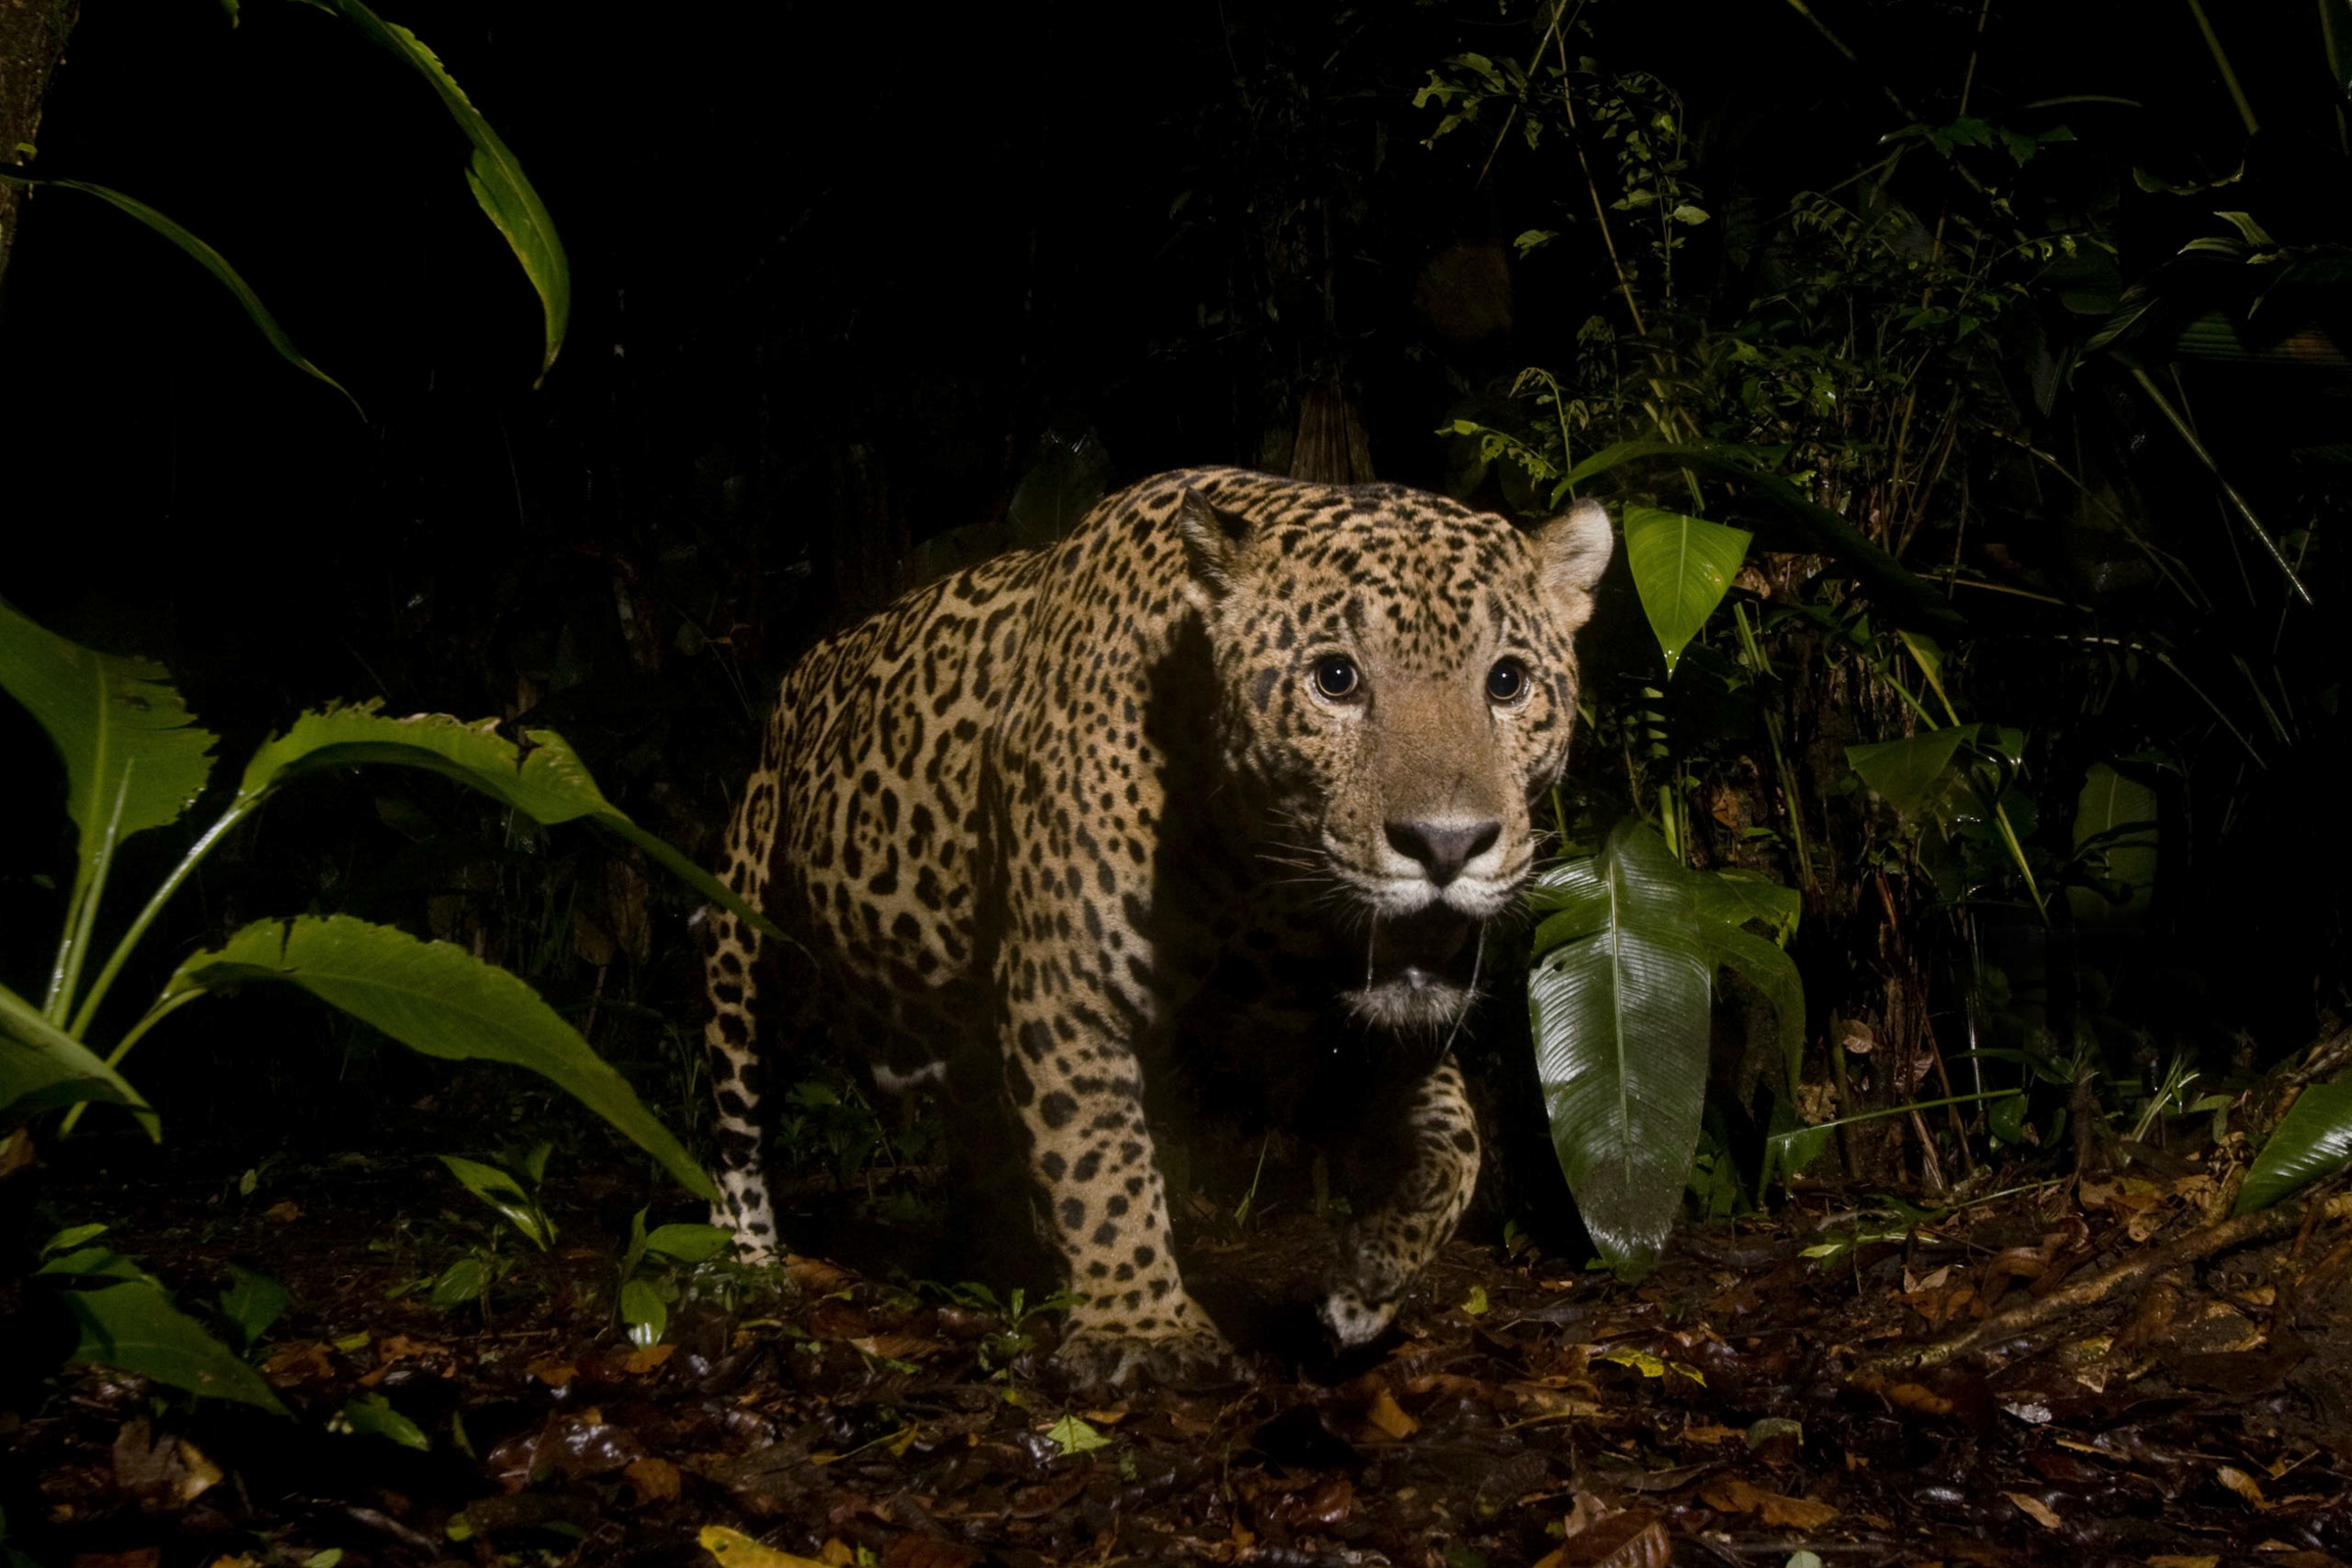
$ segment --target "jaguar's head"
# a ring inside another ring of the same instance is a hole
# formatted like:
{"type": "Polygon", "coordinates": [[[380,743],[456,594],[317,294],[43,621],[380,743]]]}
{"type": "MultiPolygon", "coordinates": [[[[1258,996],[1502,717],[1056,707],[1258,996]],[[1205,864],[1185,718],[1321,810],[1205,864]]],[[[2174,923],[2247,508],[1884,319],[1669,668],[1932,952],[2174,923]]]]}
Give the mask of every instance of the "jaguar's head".
{"type": "Polygon", "coordinates": [[[1572,634],[1586,621],[1613,542],[1605,511],[1591,501],[1529,530],[1443,498],[1386,485],[1313,492],[1324,498],[1261,518],[1223,509],[1189,491],[1179,512],[1194,598],[1215,650],[1223,762],[1263,827],[1261,857],[1268,879],[1288,878],[1326,901],[1335,950],[1350,961],[1344,1001],[1364,1021],[1396,1030],[1434,1030],[1455,1021],[1473,998],[1484,923],[1509,906],[1535,863],[1534,808],[1561,772],[1577,705],[1572,634]]]}

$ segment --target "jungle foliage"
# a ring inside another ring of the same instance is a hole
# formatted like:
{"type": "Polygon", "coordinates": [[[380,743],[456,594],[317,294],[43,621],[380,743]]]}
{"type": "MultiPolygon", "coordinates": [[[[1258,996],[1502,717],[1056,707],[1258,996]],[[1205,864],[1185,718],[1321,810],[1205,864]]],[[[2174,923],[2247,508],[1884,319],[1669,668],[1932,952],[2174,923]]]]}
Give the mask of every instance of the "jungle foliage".
{"type": "MultiPolygon", "coordinates": [[[[1625,542],[1583,660],[1588,707],[1530,936],[1538,1098],[1597,1241],[1638,1268],[1681,1206],[1736,1210],[1797,1167],[1943,1200],[1994,1166],[2161,1158],[2168,1139],[2259,1137],[2242,1093],[2343,1006],[2345,876],[2328,824],[2345,654],[2326,617],[2350,584],[2326,532],[2345,494],[2345,18],[2327,0],[2262,30],[2187,6],[2122,39],[2108,7],[1724,8],[1701,37],[1660,8],[1479,3],[1190,20],[1145,69],[1110,20],[956,14],[912,40],[888,82],[836,72],[779,94],[769,63],[870,49],[858,17],[680,18],[679,48],[700,70],[606,155],[613,80],[651,93],[622,44],[581,29],[418,25],[499,113],[573,244],[534,262],[511,214],[508,256],[398,114],[366,115],[378,71],[260,67],[318,117],[349,95],[390,147],[287,145],[288,187],[320,193],[275,253],[237,237],[289,213],[276,186],[242,190],[214,226],[173,159],[130,169],[44,132],[42,175],[117,180],[210,233],[367,405],[371,422],[234,336],[149,270],[77,294],[90,235],[51,202],[17,258],[9,324],[15,428],[78,477],[74,496],[13,502],[85,554],[11,597],[86,644],[166,654],[216,727],[272,755],[302,726],[389,723],[326,705],[357,690],[573,735],[627,814],[707,857],[777,672],[814,636],[966,552],[1048,535],[1110,478],[1214,460],[1297,468],[1317,453],[1534,516],[1588,494],[1610,502],[1625,542]],[[110,555],[80,519],[177,509],[208,522],[110,555]],[[123,363],[185,377],[160,415],[119,391],[123,363]],[[514,367],[550,361],[575,309],[577,350],[525,395],[514,367]],[[538,297],[527,356],[515,339],[515,257],[538,297]],[[1668,979],[1620,1009],[1636,954],[1668,979]],[[272,374],[212,388],[251,358],[272,374]]],[[[671,1114],[700,1115],[683,914],[582,834],[552,842],[504,797],[419,794],[398,769],[330,770],[276,801],[267,864],[226,842],[213,868],[239,896],[171,916],[125,976],[161,988],[260,967],[243,906],[298,911],[305,950],[362,921],[429,930],[525,975],[671,1114]]],[[[826,1192],[924,1142],[810,1074],[776,1098],[826,1192]]],[[[2251,1204],[2341,1167],[2352,1131],[2341,1079],[2310,1088],[2242,1190],[2251,1204]]],[[[505,147],[475,135],[451,77],[341,2],[332,8],[425,76],[466,134],[483,211],[505,147]]],[[[40,844],[0,870],[10,910],[70,903],[40,844]]],[[[262,142],[284,111],[215,91],[221,143],[262,142]]],[[[121,158],[157,142],[122,116],[88,115],[121,158]]],[[[129,1091],[75,1056],[54,1096],[129,1091]]],[[[658,1225],[623,1275],[662,1277],[658,1225]]]]}
{"type": "MultiPolygon", "coordinates": [[[[2308,156],[2337,190],[2346,172],[2343,103],[2309,74],[2241,88],[2220,35],[2204,31],[2242,119],[2195,148],[2157,144],[2135,103],[2008,81],[1980,36],[1886,94],[1874,134],[1811,185],[1771,178],[1737,143],[1758,129],[1694,111],[1664,75],[1611,64],[1608,11],[1537,6],[1518,51],[1451,55],[1417,93],[1433,145],[1455,145],[1491,187],[1523,278],[1606,277],[1570,346],[1465,394],[1447,429],[1475,450],[1464,472],[1536,514],[1596,488],[1621,503],[1629,576],[1657,645],[1651,673],[1626,668],[1592,703],[1615,779],[1563,823],[1573,844],[1629,808],[1653,821],[1688,867],[1765,873],[1802,892],[1806,919],[1795,943],[1830,1081],[1809,1094],[1793,1064],[1753,1102],[1785,1155],[1800,1122],[1838,1122],[1848,1170],[1873,1177],[1904,1165],[1940,1195],[2001,1147],[2057,1140],[2084,1104],[2160,1142],[2167,1116],[2222,1133],[2248,1067],[2287,1056],[2341,999],[2342,903],[2330,896],[2307,922],[2275,897],[2246,907],[2284,808],[2334,748],[2344,657],[2316,607],[2346,586],[2323,532],[2352,477],[2323,422],[2274,416],[2303,400],[2342,408],[2348,235],[2278,179],[2285,159],[2308,156]],[[2247,91],[2276,93],[2303,134],[2260,138],[2247,91]]],[[[1640,1265],[1672,1216],[1594,1177],[1594,1155],[1620,1147],[1668,1167],[1700,1134],[1710,923],[1663,945],[1642,904],[1587,922],[1654,984],[1638,1009],[1558,994],[1555,965],[1540,960],[1530,1002],[1562,1162],[1604,1256],[1640,1265]]],[[[2338,1084],[2314,1090],[2258,1158],[2240,1200],[2253,1207],[2346,1160],[2338,1084]]],[[[1616,877],[1633,843],[1623,830],[1558,877],[1616,877]]],[[[2306,18],[2304,48],[2332,58],[2339,31],[2325,4],[2306,18]]]]}

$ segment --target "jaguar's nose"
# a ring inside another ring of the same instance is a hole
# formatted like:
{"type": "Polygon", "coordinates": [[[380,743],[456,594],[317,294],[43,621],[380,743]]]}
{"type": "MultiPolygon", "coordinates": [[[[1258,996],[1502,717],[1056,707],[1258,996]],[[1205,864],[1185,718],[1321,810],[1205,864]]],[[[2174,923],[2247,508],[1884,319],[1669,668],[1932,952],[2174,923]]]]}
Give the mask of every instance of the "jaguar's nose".
{"type": "Polygon", "coordinates": [[[1422,865],[1433,885],[1444,888],[1457,877],[1469,859],[1491,848],[1499,837],[1500,822],[1489,820],[1468,822],[1390,821],[1384,827],[1390,846],[1422,865]]]}

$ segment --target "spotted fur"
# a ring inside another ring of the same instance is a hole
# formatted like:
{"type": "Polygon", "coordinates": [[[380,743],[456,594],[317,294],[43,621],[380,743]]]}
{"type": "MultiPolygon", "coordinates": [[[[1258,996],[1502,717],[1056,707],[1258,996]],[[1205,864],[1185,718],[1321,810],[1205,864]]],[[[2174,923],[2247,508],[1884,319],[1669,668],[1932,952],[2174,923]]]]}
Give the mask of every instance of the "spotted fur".
{"type": "MultiPolygon", "coordinates": [[[[1343,1346],[1376,1337],[1467,1205],[1478,1172],[1479,1139],[1446,1045],[1474,995],[1486,922],[1509,906],[1533,865],[1532,807],[1561,772],[1575,710],[1574,633],[1612,546],[1606,515],[1590,503],[1530,531],[1446,499],[1385,484],[1336,488],[1213,467],[1161,475],[1102,501],[1062,543],[1000,558],[919,591],[815,649],[787,676],[726,843],[728,885],[804,938],[823,964],[824,990],[872,1017],[877,1077],[889,1088],[939,1077],[980,1084],[1008,1109],[1077,1302],[1060,1354],[1082,1376],[1103,1380],[1215,1364],[1226,1347],[1178,1275],[1143,1090],[1178,1054],[1218,1053],[1353,1135],[1349,1168],[1367,1176],[1321,1316],[1343,1346]]],[[[761,1170],[753,1040],[762,938],[715,909],[706,923],[710,1032],[725,1153],[719,1220],[750,1257],[770,1255],[778,1239],[761,1170]]]]}

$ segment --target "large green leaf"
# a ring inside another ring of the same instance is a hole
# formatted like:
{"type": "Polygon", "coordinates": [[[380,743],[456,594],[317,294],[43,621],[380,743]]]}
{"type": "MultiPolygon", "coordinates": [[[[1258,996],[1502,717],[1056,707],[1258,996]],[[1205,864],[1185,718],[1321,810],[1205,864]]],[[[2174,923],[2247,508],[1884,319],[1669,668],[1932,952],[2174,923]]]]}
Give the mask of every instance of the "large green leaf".
{"type": "Polygon", "coordinates": [[[585,818],[625,839],[710,900],[730,908],[774,937],[784,934],[715,878],[658,836],[642,828],[604,797],[587,768],[560,734],[546,730],[526,730],[522,747],[497,733],[494,719],[470,725],[444,714],[386,717],[371,701],[366,705],[311,710],[299,715],[287,732],[265,743],[249,760],[232,811],[247,808],[289,779],[320,768],[384,761],[441,772],[484,792],[547,826],[585,818]]]}
{"type": "Polygon", "coordinates": [[[0,167],[0,182],[28,187],[43,185],[83,192],[114,206],[180,248],[230,291],[273,349],[291,364],[342,393],[364,419],[365,414],[348,390],[302,355],[255,292],[220,254],[201,238],[159,212],[120,192],[98,184],[71,179],[37,180],[0,167]]]}
{"type": "Polygon", "coordinates": [[[1905,817],[1916,816],[1936,801],[1942,780],[1960,747],[1977,736],[1979,725],[1958,725],[1919,732],[1900,740],[1846,747],[1846,758],[1863,781],[1905,817]]]}
{"type": "Polygon", "coordinates": [[[430,50],[405,27],[384,21],[358,0],[307,0],[312,4],[345,18],[366,35],[416,69],[431,85],[473,148],[466,178],[479,206],[508,242],[542,302],[545,333],[541,378],[558,358],[567,329],[571,291],[566,256],[550,215],[514,155],[430,50]]]}
{"type": "Polygon", "coordinates": [[[123,839],[176,820],[202,790],[210,773],[214,734],[196,726],[164,667],[147,661],[102,654],[51,633],[0,601],[0,688],[17,697],[49,736],[67,765],[69,812],[76,830],[77,868],[49,980],[43,1012],[62,1023],[79,980],[113,857],[123,839]]]}
{"type": "Polygon", "coordinates": [[[523,981],[451,944],[421,942],[396,929],[339,915],[258,922],[233,933],[221,948],[197,954],[182,964],[164,990],[165,1003],[192,990],[215,990],[254,980],[281,980],[295,984],[420,1053],[448,1059],[491,1059],[527,1067],[560,1086],[656,1157],[685,1188],[707,1199],[715,1195],[708,1177],[609,1064],[523,981]]]}
{"type": "Polygon", "coordinates": [[[160,1139],[160,1119],[123,1078],[76,1039],[56,1027],[25,1000],[0,986],[0,1127],[12,1126],[42,1110],[84,1102],[114,1102],[132,1109],[153,1138],[160,1139]]]}
{"type": "Polygon", "coordinates": [[[1685,873],[1653,829],[1632,820],[1617,828],[1598,857],[1558,866],[1544,875],[1544,903],[1557,909],[1539,926],[1529,991],[1539,1071],[1558,1157],[1594,1244],[1611,1266],[1637,1273],[1652,1264],[1675,1216],[1700,1126],[1709,1057],[1711,957],[1693,938],[1695,918],[1685,873]]]}
{"type": "Polygon", "coordinates": [[[2095,888],[2068,885],[2067,900],[2079,923],[2111,924],[2137,920],[2147,912],[2158,868],[2158,803],[2154,789],[2101,761],[2087,769],[2073,824],[2072,843],[2077,854],[2094,856],[2103,879],[2125,895],[2120,905],[2095,888]]]}
{"type": "Polygon", "coordinates": [[[1671,675],[1684,649],[1715,610],[1738,573],[1752,536],[1743,530],[1647,507],[1631,506],[1624,510],[1624,534],[1628,566],[1671,675]]]}
{"type": "MultiPolygon", "coordinates": [[[[280,1414],[287,1413],[269,1384],[250,1366],[172,1302],[169,1294],[131,1259],[102,1245],[60,1246],[69,1238],[54,1239],[35,1277],[54,1287],[79,1327],[79,1340],[69,1359],[72,1364],[96,1364],[127,1371],[187,1392],[248,1403],[280,1414]]],[[[70,1234],[84,1242],[104,1229],[101,1225],[70,1234]]]]}
{"type": "Polygon", "coordinates": [[[175,821],[201,791],[209,777],[216,735],[196,725],[164,667],[146,660],[100,654],[48,631],[0,601],[0,685],[29,710],[64,758],[68,778],[68,808],[79,835],[80,853],[86,862],[101,844],[117,844],[136,833],[175,821]]]}
{"type": "Polygon", "coordinates": [[[2352,1073],[2304,1089],[2254,1160],[2238,1196],[2235,1212],[2244,1213],[2264,1208],[2311,1181],[2330,1176],[2352,1165],[2352,1073]]]}

